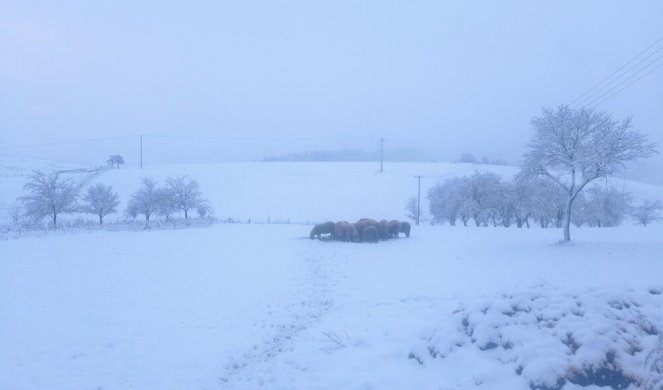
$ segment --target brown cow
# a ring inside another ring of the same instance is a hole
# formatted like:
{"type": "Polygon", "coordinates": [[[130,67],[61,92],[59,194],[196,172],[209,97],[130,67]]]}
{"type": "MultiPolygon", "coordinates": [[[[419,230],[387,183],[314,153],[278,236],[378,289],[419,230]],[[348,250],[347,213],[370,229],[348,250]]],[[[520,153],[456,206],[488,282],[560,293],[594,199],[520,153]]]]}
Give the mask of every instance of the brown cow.
{"type": "Polygon", "coordinates": [[[354,225],[344,221],[336,223],[335,235],[336,239],[342,241],[350,241],[355,242],[359,241],[359,234],[356,229],[354,225]]]}
{"type": "Polygon", "coordinates": [[[410,236],[411,226],[409,222],[401,222],[400,225],[400,232],[405,234],[408,239],[410,236]]]}
{"type": "Polygon", "coordinates": [[[388,226],[389,222],[385,219],[383,219],[379,221],[377,225],[378,233],[380,239],[385,240],[388,238],[388,226]]]}
{"type": "Polygon", "coordinates": [[[316,224],[313,228],[310,233],[310,239],[313,239],[316,235],[318,238],[322,238],[321,235],[324,234],[329,234],[332,239],[334,238],[336,223],[329,221],[331,222],[320,223],[322,224],[316,224]]]}
{"type": "Polygon", "coordinates": [[[377,243],[378,241],[378,231],[375,225],[370,225],[365,227],[362,231],[361,236],[363,242],[372,242],[377,243]]]}
{"type": "Polygon", "coordinates": [[[388,236],[390,237],[397,238],[399,234],[400,230],[400,222],[397,220],[390,220],[388,224],[388,236]]]}

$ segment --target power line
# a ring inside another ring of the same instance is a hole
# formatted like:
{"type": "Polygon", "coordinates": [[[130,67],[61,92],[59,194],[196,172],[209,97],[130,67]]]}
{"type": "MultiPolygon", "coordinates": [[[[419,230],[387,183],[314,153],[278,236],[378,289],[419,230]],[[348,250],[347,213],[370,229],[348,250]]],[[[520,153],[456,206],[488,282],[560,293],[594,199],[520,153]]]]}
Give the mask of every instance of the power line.
{"type": "Polygon", "coordinates": [[[27,148],[49,146],[67,145],[71,144],[84,143],[102,141],[112,140],[123,139],[135,138],[135,136],[118,136],[114,137],[110,137],[94,138],[75,140],[67,141],[62,141],[49,143],[31,144],[18,145],[0,146],[0,149],[6,149],[27,148]]]}
{"type": "MultiPolygon", "coordinates": [[[[591,106],[593,102],[600,99],[613,91],[621,86],[625,83],[632,79],[636,76],[644,71],[648,70],[651,66],[656,65],[663,57],[663,56],[659,56],[649,63],[635,72],[625,79],[622,80],[614,86],[606,91],[599,95],[598,92],[594,94],[588,99],[583,100],[582,105],[591,106]]],[[[611,82],[605,86],[600,90],[604,89],[613,83],[611,82]]]]}
{"type": "Polygon", "coordinates": [[[636,60],[643,54],[648,51],[653,47],[663,40],[663,36],[654,42],[649,46],[632,58],[618,69],[596,84],[572,101],[569,105],[573,105],[582,99],[588,94],[593,91],[598,87],[618,73],[623,69],[636,60]]]}
{"type": "MultiPolygon", "coordinates": [[[[649,68],[657,63],[663,56],[658,56],[653,60],[624,79],[619,80],[629,72],[624,73],[617,78],[611,81],[599,89],[594,93],[588,97],[584,99],[575,105],[577,107],[583,105],[589,106],[594,101],[609,93],[625,83],[626,82],[649,68]],[[601,92],[615,83],[617,83],[617,85],[611,88],[606,92],[601,93],[601,92]]],[[[653,53],[645,58],[629,69],[630,71],[647,60],[653,55],[659,51],[663,50],[663,46],[657,50],[653,53]]]]}
{"type": "Polygon", "coordinates": [[[637,79],[633,81],[625,86],[621,88],[612,94],[601,100],[593,106],[597,106],[608,100],[617,94],[631,85],[636,83],[637,82],[663,66],[663,62],[657,66],[637,79]]]}
{"type": "Polygon", "coordinates": [[[169,138],[192,139],[208,140],[239,141],[324,141],[335,140],[340,141],[344,140],[347,141],[356,141],[360,140],[365,141],[373,141],[375,137],[243,137],[221,136],[204,136],[182,135],[149,134],[143,134],[144,137],[159,138],[169,138]]]}

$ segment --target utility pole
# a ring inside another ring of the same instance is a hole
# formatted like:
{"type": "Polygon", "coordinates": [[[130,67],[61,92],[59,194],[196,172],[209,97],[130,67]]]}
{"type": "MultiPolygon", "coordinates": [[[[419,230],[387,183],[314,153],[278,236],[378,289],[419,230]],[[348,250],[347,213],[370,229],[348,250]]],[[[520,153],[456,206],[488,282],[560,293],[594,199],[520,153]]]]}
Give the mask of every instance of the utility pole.
{"type": "Polygon", "coordinates": [[[140,138],[140,169],[144,168],[143,167],[143,136],[141,133],[140,138]]]}
{"type": "Polygon", "coordinates": [[[421,185],[421,180],[422,176],[415,176],[418,180],[418,187],[417,206],[416,223],[417,227],[420,223],[420,205],[421,185]]]}
{"type": "Polygon", "coordinates": [[[380,141],[380,173],[384,172],[383,171],[384,153],[384,143],[385,139],[383,138],[382,138],[378,141],[380,141]]]}

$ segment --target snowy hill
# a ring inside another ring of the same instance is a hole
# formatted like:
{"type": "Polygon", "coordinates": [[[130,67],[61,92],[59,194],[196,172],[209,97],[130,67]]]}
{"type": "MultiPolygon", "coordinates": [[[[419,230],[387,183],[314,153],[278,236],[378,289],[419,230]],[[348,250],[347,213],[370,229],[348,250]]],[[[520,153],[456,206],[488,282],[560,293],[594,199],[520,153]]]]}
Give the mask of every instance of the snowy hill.
{"type": "MultiPolygon", "coordinates": [[[[127,201],[140,184],[141,177],[150,177],[163,184],[168,177],[187,175],[198,180],[205,196],[210,202],[218,218],[257,222],[276,221],[299,223],[310,223],[328,220],[354,220],[368,216],[405,219],[405,203],[408,197],[417,195],[417,182],[415,175],[424,176],[421,182],[422,210],[426,212],[427,206],[426,196],[430,187],[442,180],[456,176],[470,175],[476,172],[494,172],[507,179],[518,172],[517,167],[454,163],[386,163],[384,173],[378,173],[379,166],[374,163],[348,163],[298,162],[294,163],[231,163],[147,166],[143,169],[133,168],[110,169],[90,178],[87,184],[102,183],[112,186],[120,195],[121,205],[119,210],[124,210],[127,201]]],[[[20,196],[26,175],[32,169],[53,169],[62,166],[54,164],[36,164],[32,162],[29,169],[23,169],[20,176],[0,177],[0,184],[3,189],[0,199],[0,206],[7,206],[20,196]]],[[[635,199],[652,197],[663,199],[663,187],[659,186],[616,179],[612,179],[613,185],[633,192],[635,199]]],[[[122,215],[110,215],[109,221],[121,219],[122,215]]],[[[76,179],[88,179],[87,175],[70,175],[76,179]]],[[[6,214],[0,217],[0,222],[8,220],[6,214]]],[[[92,216],[83,216],[92,220],[92,216]]]]}

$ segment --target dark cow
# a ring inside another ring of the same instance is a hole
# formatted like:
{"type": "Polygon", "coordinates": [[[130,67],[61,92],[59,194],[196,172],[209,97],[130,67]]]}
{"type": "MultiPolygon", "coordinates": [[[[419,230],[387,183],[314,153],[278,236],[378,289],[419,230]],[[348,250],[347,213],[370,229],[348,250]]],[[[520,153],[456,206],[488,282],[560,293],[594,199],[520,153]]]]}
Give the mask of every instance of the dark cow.
{"type": "Polygon", "coordinates": [[[326,223],[316,224],[311,231],[310,235],[310,239],[313,239],[315,237],[321,238],[321,234],[330,234],[330,238],[334,238],[336,224],[333,222],[324,222],[326,223]]]}
{"type": "Polygon", "coordinates": [[[376,227],[377,226],[369,225],[364,228],[361,233],[362,242],[370,242],[377,243],[378,241],[378,231],[376,227]]]}
{"type": "Polygon", "coordinates": [[[411,226],[409,222],[401,222],[400,225],[400,232],[405,234],[408,239],[410,236],[411,226]]]}
{"type": "Polygon", "coordinates": [[[355,242],[359,241],[359,234],[356,229],[354,225],[344,221],[337,223],[335,227],[335,238],[338,240],[347,242],[348,241],[355,242]]]}
{"type": "Polygon", "coordinates": [[[390,220],[388,224],[388,236],[390,237],[397,238],[400,232],[400,222],[397,220],[390,220]]]}
{"type": "Polygon", "coordinates": [[[377,223],[378,222],[373,219],[365,218],[361,218],[363,219],[358,220],[354,225],[361,236],[363,229],[369,226],[375,226],[377,229],[377,223]]]}
{"type": "Polygon", "coordinates": [[[389,222],[385,219],[383,219],[378,222],[377,227],[378,231],[378,235],[380,239],[385,240],[388,238],[388,228],[389,222]]]}

